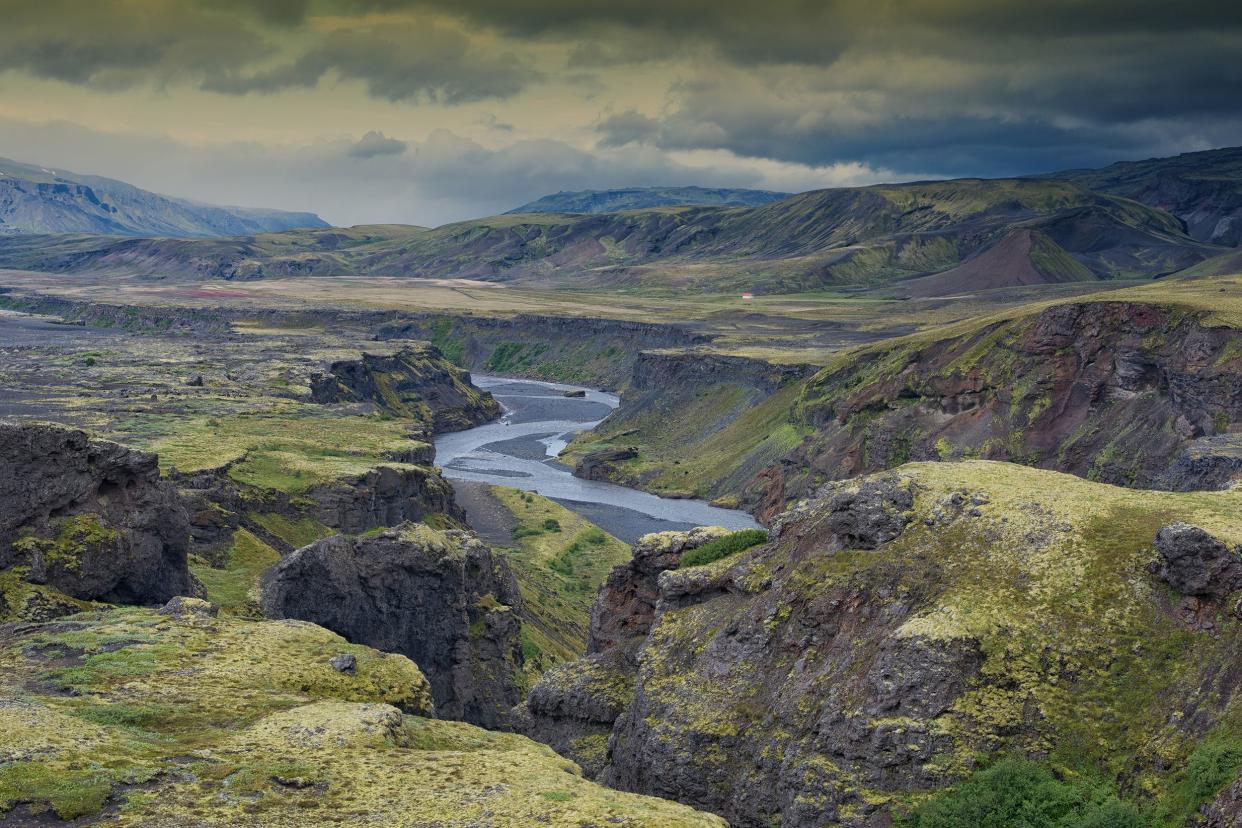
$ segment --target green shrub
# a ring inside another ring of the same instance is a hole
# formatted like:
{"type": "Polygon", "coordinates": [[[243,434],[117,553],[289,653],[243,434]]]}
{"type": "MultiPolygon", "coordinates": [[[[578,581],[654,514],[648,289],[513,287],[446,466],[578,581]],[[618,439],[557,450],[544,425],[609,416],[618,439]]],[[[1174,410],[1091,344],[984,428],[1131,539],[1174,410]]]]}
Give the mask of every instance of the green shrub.
{"type": "Polygon", "coordinates": [[[519,524],[512,531],[512,536],[514,541],[518,541],[524,538],[538,536],[545,533],[542,529],[519,524]]]}
{"type": "Polygon", "coordinates": [[[542,522],[542,527],[545,531],[552,532],[561,532],[561,526],[559,521],[554,518],[547,518],[542,522]]]}
{"type": "Polygon", "coordinates": [[[1242,743],[1235,741],[1207,741],[1199,744],[1188,758],[1186,768],[1178,776],[1164,800],[1157,809],[1154,824],[1162,826],[1181,826],[1187,824],[1200,806],[1214,798],[1227,784],[1235,779],[1242,768],[1242,743]]]}
{"type": "Polygon", "coordinates": [[[757,529],[745,529],[710,541],[684,554],[678,568],[687,568],[707,564],[735,554],[767,541],[768,535],[766,531],[757,529]]]}
{"type": "Polygon", "coordinates": [[[1045,766],[1028,760],[1007,759],[976,773],[959,785],[940,794],[900,822],[906,828],[1066,828],[1144,828],[1146,822],[1134,807],[1118,799],[1110,786],[1101,781],[1061,781],[1045,766]]]}

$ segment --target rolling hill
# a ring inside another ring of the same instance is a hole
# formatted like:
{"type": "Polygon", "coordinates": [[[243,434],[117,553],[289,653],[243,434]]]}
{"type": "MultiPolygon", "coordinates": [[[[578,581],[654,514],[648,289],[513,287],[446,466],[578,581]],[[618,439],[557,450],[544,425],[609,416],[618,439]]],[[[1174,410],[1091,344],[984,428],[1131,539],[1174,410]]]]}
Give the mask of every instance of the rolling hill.
{"type": "Polygon", "coordinates": [[[687,187],[651,187],[561,192],[545,196],[506,212],[507,214],[540,213],[597,214],[670,206],[699,205],[754,207],[788,197],[789,193],[747,189],[687,187]]]}
{"type": "Polygon", "coordinates": [[[252,279],[281,276],[379,275],[418,278],[467,278],[548,286],[788,293],[825,288],[884,288],[912,295],[948,296],[989,289],[1077,281],[1153,278],[1184,271],[1231,250],[1188,235],[1182,220],[1163,210],[1066,181],[1025,177],[1021,179],[965,179],[812,191],[754,207],[686,205],[592,214],[542,213],[508,214],[431,228],[386,225],[348,229],[312,229],[205,240],[135,239],[80,235],[0,239],[0,267],[56,272],[87,270],[177,278],[252,279]]]}
{"type": "Polygon", "coordinates": [[[131,236],[209,237],[280,231],[305,227],[328,227],[327,223],[313,213],[250,208],[214,206],[156,194],[116,180],[30,165],[0,158],[0,235],[40,233],[80,233],[131,236]]]}

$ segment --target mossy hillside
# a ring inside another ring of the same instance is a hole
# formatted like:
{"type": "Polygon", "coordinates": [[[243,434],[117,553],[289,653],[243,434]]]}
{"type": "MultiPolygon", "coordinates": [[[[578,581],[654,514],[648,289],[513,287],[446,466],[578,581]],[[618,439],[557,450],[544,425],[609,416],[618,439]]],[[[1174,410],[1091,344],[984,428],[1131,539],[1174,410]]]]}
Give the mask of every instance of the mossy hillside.
{"type": "Polygon", "coordinates": [[[0,641],[0,666],[9,702],[0,708],[0,814],[22,802],[36,813],[48,808],[64,819],[106,813],[109,823],[124,826],[281,826],[365,822],[397,826],[498,824],[719,826],[721,821],[672,803],[606,790],[582,779],[573,765],[522,737],[403,714],[394,704],[415,712],[430,711],[430,688],[409,660],[349,644],[326,630],[306,623],[163,617],[149,610],[119,609],[79,615],[53,624],[24,627],[0,641]],[[344,651],[357,656],[357,675],[337,673],[326,662],[344,651]]]}
{"type": "Polygon", "coordinates": [[[634,447],[639,457],[616,464],[615,480],[658,493],[677,493],[709,498],[734,497],[754,474],[796,448],[810,431],[792,418],[792,409],[802,386],[795,381],[756,401],[753,392],[724,382],[708,386],[663,388],[652,405],[629,407],[624,400],[621,408],[596,429],[578,436],[562,456],[564,462],[576,462],[594,450],[634,447]]]}
{"type": "Polygon", "coordinates": [[[630,548],[577,514],[540,495],[502,487],[489,487],[497,502],[516,520],[513,545],[507,556],[523,596],[522,639],[528,680],[532,681],[545,670],[560,662],[579,658],[586,650],[591,605],[597,590],[614,566],[630,559],[630,548]]]}
{"type": "Polygon", "coordinates": [[[896,728],[911,746],[939,745],[928,755],[915,748],[909,761],[917,777],[952,781],[966,776],[982,757],[1005,753],[1039,755],[1061,774],[1097,774],[1146,812],[1157,813],[1179,795],[1181,775],[1198,743],[1242,740],[1242,699],[1236,686],[1210,679],[1214,666],[1234,662],[1242,624],[1222,606],[1214,619],[1215,633],[1190,627],[1172,611],[1178,599],[1149,574],[1156,529],[1178,519],[1201,526],[1232,545],[1242,540],[1242,492],[1163,493],[1120,488],[1011,464],[971,461],[906,465],[895,473],[917,486],[913,521],[899,538],[875,550],[826,552],[818,546],[815,508],[794,517],[801,528],[758,550],[712,564],[714,583],[734,583],[734,589],[663,613],[641,654],[639,683],[648,743],[661,746],[654,755],[682,756],[691,741],[699,776],[728,779],[748,762],[738,756],[783,757],[783,767],[821,768],[811,776],[767,780],[784,787],[786,800],[814,801],[826,788],[860,814],[879,804],[905,810],[926,797],[903,784],[879,785],[850,760],[809,737],[832,708],[887,733],[896,728]],[[866,720],[866,676],[883,652],[902,647],[949,653],[964,647],[980,654],[981,664],[946,710],[931,717],[866,720]],[[806,643],[804,622],[815,606],[853,596],[874,620],[844,642],[806,643]],[[760,651],[739,651],[754,635],[763,635],[760,651]],[[953,493],[967,493],[967,508],[955,511],[953,493]]]}
{"type": "Polygon", "coordinates": [[[207,598],[218,605],[223,613],[257,617],[261,615],[258,606],[260,581],[264,572],[282,558],[278,552],[243,527],[234,533],[220,566],[211,566],[206,561],[191,559],[191,570],[207,590],[207,598]]]}

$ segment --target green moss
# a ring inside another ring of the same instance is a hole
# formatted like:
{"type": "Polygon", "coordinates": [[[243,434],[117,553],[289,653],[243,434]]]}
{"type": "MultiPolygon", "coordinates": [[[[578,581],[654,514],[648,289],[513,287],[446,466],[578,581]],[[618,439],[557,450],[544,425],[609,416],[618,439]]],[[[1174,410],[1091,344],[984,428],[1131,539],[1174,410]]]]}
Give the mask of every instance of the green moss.
{"type": "Polygon", "coordinates": [[[681,569],[708,564],[736,554],[767,541],[769,535],[765,530],[747,529],[714,539],[685,553],[682,557],[679,565],[681,569]]]}
{"type": "Polygon", "coordinates": [[[515,547],[508,556],[523,598],[522,619],[522,638],[527,682],[533,682],[545,670],[560,662],[577,658],[585,651],[591,604],[597,589],[614,566],[630,558],[630,548],[577,514],[539,495],[501,487],[490,487],[489,491],[500,507],[512,515],[519,529],[556,524],[561,531],[514,531],[515,547]]]}
{"type": "MultiPolygon", "coordinates": [[[[258,616],[258,589],[261,577],[267,569],[280,560],[280,554],[243,528],[234,533],[221,567],[192,562],[191,570],[206,587],[208,599],[218,604],[223,612],[229,613],[258,616]]],[[[310,534],[309,527],[299,530],[292,526],[281,525],[286,536],[300,540],[310,534]]]]}

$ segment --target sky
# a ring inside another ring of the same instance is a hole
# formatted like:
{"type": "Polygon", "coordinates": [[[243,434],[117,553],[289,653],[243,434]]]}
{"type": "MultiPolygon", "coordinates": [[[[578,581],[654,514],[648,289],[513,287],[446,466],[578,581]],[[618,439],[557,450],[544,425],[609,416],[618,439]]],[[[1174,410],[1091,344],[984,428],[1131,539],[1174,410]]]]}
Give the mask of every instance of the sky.
{"type": "Polygon", "coordinates": [[[311,210],[337,225],[387,222],[432,225],[495,213],[558,190],[659,185],[736,186],[790,191],[940,177],[1017,175],[1242,144],[1242,2],[1203,0],[616,0],[0,0],[0,157],[122,179],[146,189],[212,203],[311,210]]]}

